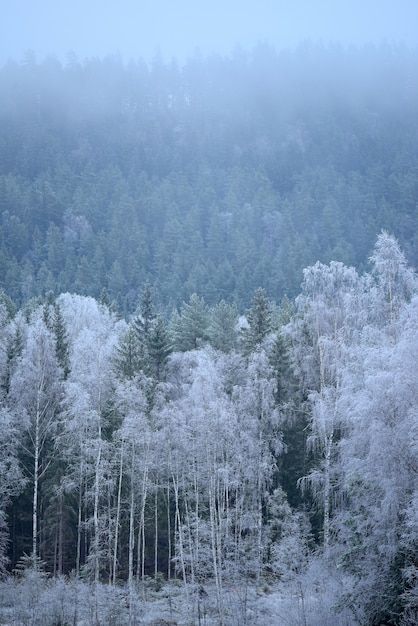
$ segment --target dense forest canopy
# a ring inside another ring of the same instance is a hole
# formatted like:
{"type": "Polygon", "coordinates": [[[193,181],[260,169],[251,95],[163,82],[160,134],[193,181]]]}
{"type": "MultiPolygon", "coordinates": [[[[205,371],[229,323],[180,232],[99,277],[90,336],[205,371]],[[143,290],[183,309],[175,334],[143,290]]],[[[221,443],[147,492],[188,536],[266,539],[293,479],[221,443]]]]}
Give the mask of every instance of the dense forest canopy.
{"type": "Polygon", "coordinates": [[[7,63],[0,74],[0,622],[49,626],[60,624],[196,624],[208,626],[353,624],[414,626],[418,621],[418,457],[416,347],[418,342],[417,213],[418,185],[418,50],[390,46],[355,48],[304,45],[290,53],[261,45],[249,53],[238,48],[231,57],[192,57],[183,67],[156,58],[150,66],[138,61],[125,65],[117,58],[37,62],[29,55],[23,64],[7,63]]]}
{"type": "Polygon", "coordinates": [[[123,314],[133,312],[146,279],[155,287],[158,303],[167,315],[195,292],[212,306],[222,298],[244,310],[250,303],[252,293],[261,285],[275,301],[298,295],[303,268],[315,262],[337,260],[364,270],[378,232],[386,228],[398,238],[412,266],[417,264],[416,231],[418,109],[417,51],[388,45],[345,48],[337,45],[322,46],[306,44],[291,52],[261,45],[249,52],[238,49],[230,56],[191,57],[182,67],[156,57],[150,66],[138,60],[124,65],[117,56],[80,62],[72,56],[64,66],[51,57],[38,64],[29,54],[24,64],[9,63],[0,69],[0,138],[1,286],[19,306],[35,295],[68,291],[99,297],[104,286],[123,314]]]}

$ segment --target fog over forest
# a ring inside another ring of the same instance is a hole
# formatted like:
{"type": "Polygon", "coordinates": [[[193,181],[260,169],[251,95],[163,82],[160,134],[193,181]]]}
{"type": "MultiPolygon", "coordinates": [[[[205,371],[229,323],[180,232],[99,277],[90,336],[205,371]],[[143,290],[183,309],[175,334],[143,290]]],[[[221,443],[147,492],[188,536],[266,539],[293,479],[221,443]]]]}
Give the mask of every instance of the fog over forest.
{"type": "Polygon", "coordinates": [[[8,7],[0,31],[0,622],[8,625],[289,626],[414,625],[418,624],[418,276],[418,6],[413,2],[307,2],[213,3],[209,6],[188,2],[24,2],[8,7]]]}
{"type": "Polygon", "coordinates": [[[416,24],[418,20],[418,6],[414,0],[400,0],[396,3],[385,0],[314,0],[295,0],[291,2],[284,0],[213,0],[209,3],[190,0],[178,0],[174,3],[164,0],[120,0],[116,3],[110,0],[45,0],[35,3],[31,0],[20,0],[3,7],[3,19],[0,28],[0,65],[11,58],[20,63],[28,51],[32,51],[40,62],[48,55],[54,55],[63,63],[71,51],[76,54],[81,62],[88,58],[119,54],[124,63],[141,58],[148,64],[159,50],[166,63],[175,58],[181,66],[198,51],[205,56],[213,54],[230,55],[237,46],[249,51],[259,43],[267,43],[278,49],[293,49],[304,41],[327,44],[339,41],[343,46],[373,44],[403,44],[412,47],[417,45],[416,24]]]}

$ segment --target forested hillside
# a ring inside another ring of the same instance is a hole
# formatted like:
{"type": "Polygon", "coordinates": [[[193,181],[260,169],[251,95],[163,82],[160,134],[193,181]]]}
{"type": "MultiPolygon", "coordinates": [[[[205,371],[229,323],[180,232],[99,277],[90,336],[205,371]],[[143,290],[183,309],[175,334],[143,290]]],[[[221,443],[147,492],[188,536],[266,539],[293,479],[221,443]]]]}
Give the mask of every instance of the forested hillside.
{"type": "Polygon", "coordinates": [[[255,626],[416,625],[418,621],[418,379],[416,373],[418,337],[418,211],[418,51],[390,47],[355,49],[304,45],[293,52],[277,52],[264,46],[226,58],[194,56],[182,68],[156,58],[150,68],[139,61],[123,65],[118,58],[37,62],[9,63],[0,72],[0,622],[18,626],[97,625],[255,626]]]}
{"type": "Polygon", "coordinates": [[[124,65],[117,57],[79,61],[73,57],[63,66],[51,57],[37,64],[29,54],[24,64],[9,63],[0,70],[0,276],[2,289],[20,306],[33,296],[70,291],[99,298],[104,287],[123,315],[133,312],[146,279],[155,287],[157,301],[167,316],[194,292],[212,306],[222,299],[236,304],[241,312],[250,304],[252,293],[261,286],[278,303],[285,294],[292,298],[299,292],[303,268],[318,261],[338,260],[364,270],[378,232],[385,228],[398,238],[411,265],[417,265],[418,82],[416,74],[418,51],[395,47],[348,48],[304,45],[292,52],[277,52],[262,44],[250,53],[238,49],[229,57],[192,57],[183,67],[156,58],[150,67],[137,60],[124,65]]]}

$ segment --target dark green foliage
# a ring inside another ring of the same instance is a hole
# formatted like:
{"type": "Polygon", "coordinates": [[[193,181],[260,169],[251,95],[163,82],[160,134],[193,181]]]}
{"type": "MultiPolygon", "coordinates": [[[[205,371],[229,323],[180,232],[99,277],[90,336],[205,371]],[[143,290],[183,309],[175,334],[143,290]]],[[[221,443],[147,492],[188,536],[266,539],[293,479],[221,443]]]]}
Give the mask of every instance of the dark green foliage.
{"type": "Polygon", "coordinates": [[[237,335],[238,313],[236,306],[227,304],[223,299],[219,304],[212,308],[210,312],[210,319],[208,331],[209,339],[212,346],[216,349],[227,353],[231,351],[236,347],[237,341],[237,335]]]}
{"type": "Polygon", "coordinates": [[[143,366],[143,360],[141,360],[141,347],[137,332],[131,324],[121,341],[117,347],[117,355],[115,361],[116,372],[122,377],[130,379],[140,372],[143,366]]]}
{"type": "Polygon", "coordinates": [[[167,328],[161,316],[157,316],[152,325],[149,332],[147,345],[148,351],[149,373],[158,381],[164,379],[165,369],[169,355],[172,351],[171,342],[167,328]]]}
{"type": "Polygon", "coordinates": [[[280,332],[278,332],[271,350],[269,354],[269,360],[274,372],[275,380],[275,399],[278,406],[284,406],[290,401],[295,398],[297,385],[292,372],[290,364],[290,360],[288,354],[288,347],[285,340],[280,332]]]}
{"type": "Polygon", "coordinates": [[[247,316],[248,327],[244,327],[241,332],[242,349],[245,354],[249,354],[259,348],[266,337],[272,330],[272,308],[271,304],[267,298],[263,288],[259,288],[254,294],[251,307],[247,312],[247,316]]]}
{"type": "Polygon", "coordinates": [[[196,294],[192,294],[188,302],[183,302],[181,307],[180,314],[175,313],[171,321],[171,328],[175,350],[184,351],[193,350],[202,347],[207,337],[207,330],[209,321],[207,308],[203,298],[199,298],[196,294]]]}
{"type": "Polygon", "coordinates": [[[416,212],[418,157],[417,92],[409,82],[417,63],[417,52],[394,48],[347,50],[307,46],[285,56],[259,46],[250,54],[225,58],[219,63],[210,58],[194,58],[175,71],[161,63],[149,67],[135,62],[126,67],[95,59],[73,68],[31,61],[29,74],[25,65],[0,67],[0,263],[1,287],[19,306],[36,295],[69,291],[99,297],[104,287],[123,315],[132,315],[142,286],[147,280],[156,287],[165,316],[196,292],[212,307],[223,298],[244,311],[258,285],[263,285],[269,297],[279,301],[286,292],[291,298],[298,293],[303,267],[333,259],[364,269],[376,235],[383,227],[396,235],[413,265],[417,265],[416,234],[418,227],[416,212]]]}
{"type": "Polygon", "coordinates": [[[59,304],[55,303],[53,309],[53,313],[52,328],[55,336],[56,348],[56,354],[58,362],[62,369],[64,378],[65,379],[67,378],[70,372],[69,340],[65,324],[59,304]]]}
{"type": "Polygon", "coordinates": [[[62,370],[64,380],[68,377],[70,370],[69,340],[64,320],[61,311],[60,305],[54,299],[53,295],[50,291],[46,296],[45,303],[42,308],[42,314],[43,320],[47,328],[53,333],[55,340],[55,350],[58,363],[62,370]]]}
{"type": "Polygon", "coordinates": [[[7,296],[5,292],[1,289],[0,290],[0,306],[4,309],[6,313],[8,318],[10,319],[14,317],[17,311],[16,305],[14,303],[9,296],[7,296]]]}
{"type": "Polygon", "coordinates": [[[151,286],[147,283],[142,294],[139,309],[132,322],[133,327],[137,335],[139,346],[139,357],[145,362],[148,356],[148,345],[150,338],[151,328],[156,317],[156,314],[151,286]]]}
{"type": "Polygon", "coordinates": [[[21,355],[23,350],[23,335],[20,327],[16,326],[13,332],[6,337],[6,366],[4,372],[1,386],[5,395],[9,392],[11,378],[13,374],[17,361],[21,355]]]}
{"type": "Polygon", "coordinates": [[[166,325],[161,316],[157,314],[154,304],[152,290],[148,282],[143,292],[138,312],[134,317],[124,337],[117,348],[116,368],[121,377],[132,378],[141,371],[147,376],[150,376],[157,381],[163,380],[164,376],[165,366],[171,350],[171,342],[166,325]]]}

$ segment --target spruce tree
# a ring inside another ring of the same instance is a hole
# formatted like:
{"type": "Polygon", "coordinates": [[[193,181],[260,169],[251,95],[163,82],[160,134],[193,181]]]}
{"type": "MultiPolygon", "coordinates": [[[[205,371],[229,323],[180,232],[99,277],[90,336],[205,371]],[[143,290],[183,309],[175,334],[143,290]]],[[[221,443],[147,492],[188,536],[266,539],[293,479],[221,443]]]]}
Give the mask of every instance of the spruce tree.
{"type": "Polygon", "coordinates": [[[164,379],[165,368],[171,348],[170,338],[166,327],[163,320],[159,315],[155,321],[150,330],[148,345],[149,359],[149,366],[150,374],[158,381],[164,379]]]}
{"type": "Polygon", "coordinates": [[[134,320],[134,326],[140,339],[145,343],[150,332],[152,324],[156,317],[156,313],[153,298],[153,292],[150,284],[147,282],[141,297],[138,314],[136,316],[134,320]]]}
{"type": "Polygon", "coordinates": [[[70,362],[69,341],[65,323],[59,304],[55,302],[54,306],[54,310],[52,322],[52,327],[55,337],[55,349],[58,362],[62,369],[64,380],[67,379],[70,372],[70,362]]]}
{"type": "Polygon", "coordinates": [[[272,310],[271,305],[265,294],[265,290],[259,287],[254,294],[251,307],[247,312],[248,327],[242,330],[242,347],[244,354],[248,355],[252,352],[256,351],[261,345],[266,336],[272,331],[272,310]]]}
{"type": "Polygon", "coordinates": [[[201,298],[196,294],[192,294],[188,303],[183,303],[181,309],[180,314],[174,314],[171,325],[172,327],[175,349],[181,351],[186,351],[200,348],[207,338],[208,316],[207,308],[203,298],[201,298]]]}
{"type": "Polygon", "coordinates": [[[229,305],[223,299],[219,304],[212,308],[210,312],[210,322],[208,330],[209,339],[212,346],[216,349],[226,353],[230,352],[236,347],[237,337],[237,333],[236,328],[238,320],[238,313],[235,305],[229,305]]]}
{"type": "Polygon", "coordinates": [[[117,374],[122,378],[132,379],[134,376],[140,372],[143,366],[143,362],[140,355],[140,342],[136,330],[131,324],[122,338],[116,348],[115,367],[117,374]]]}
{"type": "Polygon", "coordinates": [[[144,371],[144,373],[148,373],[149,367],[148,358],[149,360],[149,345],[151,330],[156,317],[156,313],[153,298],[153,293],[150,284],[147,282],[141,297],[141,300],[138,311],[132,322],[132,326],[137,335],[139,354],[139,358],[141,362],[141,367],[144,371]]]}

